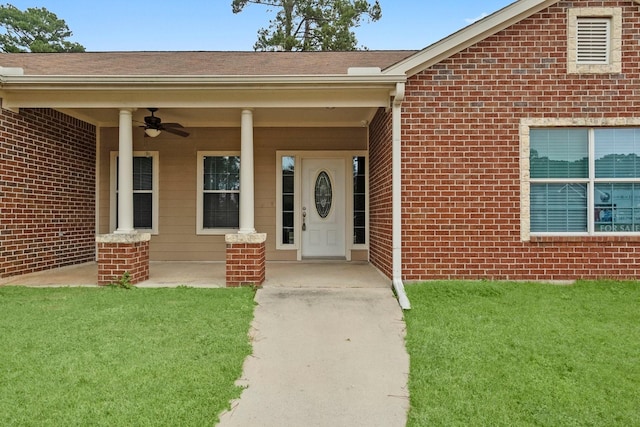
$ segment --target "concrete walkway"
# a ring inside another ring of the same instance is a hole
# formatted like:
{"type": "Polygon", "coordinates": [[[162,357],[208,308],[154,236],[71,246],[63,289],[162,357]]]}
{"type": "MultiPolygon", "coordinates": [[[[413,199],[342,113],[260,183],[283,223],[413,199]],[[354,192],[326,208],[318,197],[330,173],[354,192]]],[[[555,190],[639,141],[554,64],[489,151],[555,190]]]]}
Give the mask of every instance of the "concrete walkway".
{"type": "MultiPolygon", "coordinates": [[[[409,402],[406,386],[409,364],[404,345],[404,324],[402,312],[391,290],[389,280],[368,263],[348,262],[268,262],[267,267],[267,280],[256,296],[257,305],[252,325],[253,355],[246,360],[240,384],[247,387],[239,401],[232,403],[232,410],[222,415],[220,427],[259,427],[368,426],[400,427],[405,425],[409,402]]],[[[224,286],[225,265],[221,263],[155,262],[151,265],[151,278],[138,287],[159,287],[185,285],[195,287],[213,287],[224,286]]],[[[53,286],[96,286],[97,268],[95,262],[16,277],[0,279],[0,285],[53,286]]]]}
{"type": "Polygon", "coordinates": [[[233,402],[232,409],[221,416],[220,427],[275,426],[281,427],[296,426],[314,427],[367,426],[401,427],[405,425],[408,406],[407,378],[409,366],[408,356],[404,346],[404,323],[400,307],[389,288],[290,288],[265,286],[256,293],[257,306],[253,323],[253,355],[246,360],[241,385],[246,386],[238,402],[233,402]]]}

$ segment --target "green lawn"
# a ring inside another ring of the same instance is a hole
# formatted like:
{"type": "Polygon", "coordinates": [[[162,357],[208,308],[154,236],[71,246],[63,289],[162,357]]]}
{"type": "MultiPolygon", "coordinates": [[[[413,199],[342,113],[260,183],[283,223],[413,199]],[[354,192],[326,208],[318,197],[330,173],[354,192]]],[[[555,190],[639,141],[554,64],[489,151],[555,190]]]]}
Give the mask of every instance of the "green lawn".
{"type": "Polygon", "coordinates": [[[413,309],[406,313],[408,351],[411,359],[409,384],[411,407],[407,426],[640,426],[640,282],[580,282],[573,286],[492,282],[449,282],[427,282],[406,287],[413,309]]]}
{"type": "Polygon", "coordinates": [[[240,377],[244,359],[251,352],[248,331],[254,308],[253,291],[247,288],[231,289],[194,289],[186,288],[164,289],[60,288],[38,289],[0,286],[0,426],[160,426],[216,425],[218,416],[241,391],[233,382],[240,377]]]}

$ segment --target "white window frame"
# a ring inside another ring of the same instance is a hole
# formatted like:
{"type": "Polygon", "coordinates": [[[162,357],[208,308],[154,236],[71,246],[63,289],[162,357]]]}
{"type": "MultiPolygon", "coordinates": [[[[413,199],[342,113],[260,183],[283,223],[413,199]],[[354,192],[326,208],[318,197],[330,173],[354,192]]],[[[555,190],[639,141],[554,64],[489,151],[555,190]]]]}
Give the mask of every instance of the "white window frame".
{"type": "MultiPolygon", "coordinates": [[[[145,229],[137,228],[136,231],[148,233],[155,235],[159,234],[159,226],[158,222],[159,218],[159,151],[133,151],[133,157],[151,157],[153,162],[152,191],[151,189],[152,199],[152,229],[145,229]]],[[[113,232],[116,230],[117,216],[117,162],[119,151],[112,151],[110,154],[111,161],[110,162],[110,231],[113,232]]],[[[134,193],[144,192],[148,193],[150,191],[142,191],[134,190],[134,193]]]]}
{"type": "Polygon", "coordinates": [[[301,183],[300,171],[301,163],[301,157],[290,151],[277,151],[276,158],[276,250],[300,250],[300,237],[299,233],[301,229],[300,224],[299,212],[301,183]],[[282,243],[283,237],[282,230],[283,226],[282,215],[283,217],[282,200],[282,159],[285,157],[292,157],[294,161],[294,243],[286,244],[282,243]]]}
{"type": "MultiPolygon", "coordinates": [[[[205,157],[217,157],[234,156],[241,157],[240,151],[197,151],[197,187],[196,225],[196,235],[223,235],[233,233],[237,233],[239,228],[203,228],[204,182],[204,166],[203,162],[205,157]]],[[[242,168],[242,160],[240,158],[241,166],[242,168]]],[[[236,192],[239,194],[241,189],[236,192]]],[[[228,193],[233,191],[224,191],[228,193]]]]}
{"type": "Polygon", "coordinates": [[[350,209],[347,213],[347,217],[348,229],[351,236],[354,229],[354,211],[355,213],[354,198],[353,171],[353,157],[365,157],[365,240],[365,244],[355,244],[352,239],[348,240],[352,250],[367,250],[369,247],[369,232],[370,220],[369,199],[370,195],[369,180],[369,154],[357,152],[351,154],[349,157],[349,166],[347,176],[351,185],[347,185],[349,188],[347,192],[348,202],[347,207],[350,209]]]}
{"type": "MultiPolygon", "coordinates": [[[[573,127],[590,128],[589,155],[589,168],[592,172],[595,168],[595,158],[593,138],[593,129],[611,127],[640,127],[640,118],[593,118],[573,119],[569,118],[557,119],[541,119],[521,119],[519,132],[520,140],[520,178],[521,186],[520,215],[521,241],[530,241],[532,236],[583,236],[587,237],[600,236],[640,236],[640,232],[609,232],[595,231],[594,223],[594,184],[601,182],[627,182],[640,183],[640,178],[633,179],[595,178],[591,171],[588,178],[582,179],[573,179],[572,182],[582,182],[588,184],[587,203],[588,215],[587,220],[588,232],[531,232],[530,215],[530,188],[532,181],[530,175],[530,128],[548,128],[557,127],[568,128],[573,127]]],[[[554,183],[553,179],[537,179],[533,182],[547,182],[554,183]]],[[[559,181],[565,182],[566,178],[559,181]]]]}
{"type": "Polygon", "coordinates": [[[622,8],[569,8],[568,12],[567,43],[567,71],[571,74],[599,74],[622,73],[622,8]],[[578,22],[581,20],[593,20],[593,22],[608,22],[608,31],[607,62],[599,62],[579,61],[578,56],[578,48],[579,44],[578,37],[578,22]]]}
{"type": "Polygon", "coordinates": [[[353,156],[365,157],[365,180],[366,186],[365,209],[366,215],[365,244],[354,244],[352,238],[347,238],[345,247],[347,260],[351,260],[351,250],[368,250],[370,238],[370,212],[369,201],[370,197],[369,180],[369,153],[365,151],[296,151],[276,151],[276,250],[298,250],[298,260],[302,259],[301,251],[302,213],[301,199],[302,177],[301,171],[303,158],[319,157],[324,158],[344,158],[345,164],[345,194],[346,202],[345,206],[346,212],[345,230],[346,236],[352,236],[354,224],[353,217],[354,208],[353,203],[353,156]],[[294,183],[294,207],[295,211],[294,220],[295,237],[293,244],[282,244],[282,157],[291,157],[295,158],[294,183]]]}

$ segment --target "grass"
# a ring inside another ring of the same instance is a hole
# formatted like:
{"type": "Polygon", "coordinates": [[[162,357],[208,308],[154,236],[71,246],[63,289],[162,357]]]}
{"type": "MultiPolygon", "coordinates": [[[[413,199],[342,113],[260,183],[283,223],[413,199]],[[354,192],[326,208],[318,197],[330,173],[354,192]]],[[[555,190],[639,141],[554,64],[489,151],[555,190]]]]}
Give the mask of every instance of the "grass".
{"type": "Polygon", "coordinates": [[[242,390],[233,383],[241,374],[243,361],[251,350],[248,333],[254,306],[252,289],[197,289],[187,288],[165,289],[60,288],[39,289],[0,286],[0,426],[106,426],[123,425],[140,426],[215,425],[219,415],[242,390]]]}
{"type": "Polygon", "coordinates": [[[573,286],[558,286],[538,284],[483,282],[432,282],[407,286],[407,291],[413,309],[406,313],[407,343],[411,366],[409,379],[410,399],[409,426],[640,426],[640,282],[580,282],[573,286]]]}

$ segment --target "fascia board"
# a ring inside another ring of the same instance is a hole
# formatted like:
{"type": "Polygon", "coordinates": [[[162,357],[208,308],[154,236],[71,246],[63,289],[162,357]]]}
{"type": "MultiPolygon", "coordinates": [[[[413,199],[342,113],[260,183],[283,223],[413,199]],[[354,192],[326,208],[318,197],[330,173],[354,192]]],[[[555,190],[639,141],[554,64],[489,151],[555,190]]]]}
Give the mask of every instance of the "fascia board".
{"type": "Polygon", "coordinates": [[[391,87],[311,87],[300,88],[290,87],[273,90],[266,88],[200,88],[162,89],[158,87],[144,89],[112,88],[101,90],[92,89],[50,90],[43,88],[32,90],[28,88],[0,90],[3,108],[87,108],[134,108],[152,105],[162,108],[172,106],[180,106],[184,108],[244,108],[248,106],[260,108],[361,107],[387,107],[390,99],[391,87]]]}
{"type": "Polygon", "coordinates": [[[153,75],[99,76],[72,76],[64,75],[58,76],[30,75],[14,76],[10,75],[0,76],[0,88],[9,88],[13,89],[24,88],[35,89],[39,87],[50,90],[58,88],[66,90],[73,89],[107,89],[111,87],[120,89],[124,87],[133,88],[147,88],[160,87],[165,90],[172,87],[177,89],[198,87],[217,88],[231,87],[260,88],[323,87],[339,86],[344,87],[360,87],[393,86],[397,83],[406,81],[405,75],[384,74],[374,75],[328,75],[270,76],[157,76],[153,75]]]}
{"type": "Polygon", "coordinates": [[[420,72],[504,29],[556,3],[558,0],[519,0],[492,14],[427,47],[414,55],[384,70],[382,74],[404,74],[410,77],[420,72]]]}
{"type": "Polygon", "coordinates": [[[294,89],[277,91],[269,90],[193,90],[170,91],[152,90],[145,91],[120,90],[98,91],[94,90],[80,91],[28,91],[0,91],[3,108],[123,108],[153,105],[158,107],[179,106],[186,108],[237,108],[251,106],[255,108],[283,107],[298,107],[303,108],[323,106],[340,108],[351,107],[385,107],[389,105],[390,92],[388,88],[372,89],[354,89],[346,90],[338,88],[317,90],[298,90],[294,89]]]}

